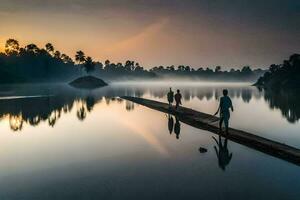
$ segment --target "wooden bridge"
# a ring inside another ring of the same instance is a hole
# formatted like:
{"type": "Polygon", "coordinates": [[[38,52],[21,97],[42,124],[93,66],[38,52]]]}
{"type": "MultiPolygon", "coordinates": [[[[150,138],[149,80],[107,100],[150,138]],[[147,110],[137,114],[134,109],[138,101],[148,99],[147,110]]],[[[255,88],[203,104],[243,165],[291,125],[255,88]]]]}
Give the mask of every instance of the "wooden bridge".
{"type": "Polygon", "coordinates": [[[170,108],[168,104],[156,101],[140,98],[135,97],[123,96],[122,99],[128,100],[155,110],[174,115],[182,122],[194,127],[208,131],[222,136],[230,140],[267,154],[287,161],[295,164],[300,166],[300,149],[295,148],[282,143],[281,143],[240,130],[231,128],[229,128],[229,136],[219,132],[219,126],[218,124],[219,118],[215,116],[190,109],[184,107],[180,107],[176,110],[174,107],[170,108]]]}

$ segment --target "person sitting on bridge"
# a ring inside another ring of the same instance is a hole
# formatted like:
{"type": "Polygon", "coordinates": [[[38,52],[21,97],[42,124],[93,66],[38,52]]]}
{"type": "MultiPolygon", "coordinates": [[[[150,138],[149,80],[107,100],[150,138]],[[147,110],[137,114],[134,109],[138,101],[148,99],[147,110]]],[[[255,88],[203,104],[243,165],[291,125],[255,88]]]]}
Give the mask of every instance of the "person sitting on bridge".
{"type": "Polygon", "coordinates": [[[176,104],[175,108],[177,109],[179,106],[179,105],[183,104],[181,103],[182,95],[180,94],[180,90],[178,89],[176,94],[175,95],[175,100],[176,104]]]}
{"type": "Polygon", "coordinates": [[[231,108],[232,113],[234,111],[231,99],[228,96],[228,91],[229,90],[225,89],[223,91],[223,97],[220,98],[220,103],[217,112],[214,114],[216,115],[220,112],[220,123],[219,121],[220,134],[222,131],[222,126],[224,120],[226,134],[228,134],[228,130],[229,124],[230,113],[229,109],[231,108]]]}
{"type": "Polygon", "coordinates": [[[174,93],[170,87],[170,90],[167,95],[167,98],[169,103],[169,107],[171,107],[174,100],[174,93]]]}

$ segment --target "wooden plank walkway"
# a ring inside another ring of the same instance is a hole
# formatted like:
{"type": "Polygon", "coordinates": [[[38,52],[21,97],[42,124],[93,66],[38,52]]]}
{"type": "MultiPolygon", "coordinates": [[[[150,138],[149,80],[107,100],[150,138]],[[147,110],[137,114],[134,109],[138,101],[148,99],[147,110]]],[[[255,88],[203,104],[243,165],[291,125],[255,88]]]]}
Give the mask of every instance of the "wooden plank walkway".
{"type": "Polygon", "coordinates": [[[189,108],[181,107],[177,110],[173,107],[169,108],[169,104],[156,101],[135,97],[123,96],[122,99],[128,100],[155,110],[174,115],[181,121],[187,124],[196,128],[202,129],[222,136],[230,140],[267,154],[284,160],[295,164],[300,166],[300,149],[295,148],[279,142],[274,141],[237,129],[229,128],[229,135],[225,135],[219,132],[218,122],[219,118],[215,116],[197,111],[189,108]]]}

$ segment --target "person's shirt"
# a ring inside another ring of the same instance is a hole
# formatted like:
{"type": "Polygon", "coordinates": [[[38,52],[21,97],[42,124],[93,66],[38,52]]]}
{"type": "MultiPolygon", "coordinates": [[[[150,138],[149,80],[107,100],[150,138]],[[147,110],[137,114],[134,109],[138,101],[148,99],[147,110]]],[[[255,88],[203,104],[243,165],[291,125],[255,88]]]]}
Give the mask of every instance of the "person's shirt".
{"type": "Polygon", "coordinates": [[[174,95],[173,91],[169,91],[167,97],[168,95],[168,101],[171,102],[173,101],[174,95]]]}
{"type": "Polygon", "coordinates": [[[220,98],[220,108],[221,112],[229,112],[229,110],[232,106],[232,102],[230,98],[231,97],[225,96],[224,96],[220,98]]]}
{"type": "Polygon", "coordinates": [[[181,99],[182,97],[180,93],[176,93],[175,98],[176,102],[181,102],[181,99]]]}

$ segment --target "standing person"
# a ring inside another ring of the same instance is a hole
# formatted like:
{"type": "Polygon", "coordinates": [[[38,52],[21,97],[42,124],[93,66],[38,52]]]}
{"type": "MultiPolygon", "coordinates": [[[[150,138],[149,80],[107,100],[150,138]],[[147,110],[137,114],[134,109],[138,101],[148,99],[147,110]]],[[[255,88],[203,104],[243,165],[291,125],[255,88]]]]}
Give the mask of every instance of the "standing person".
{"type": "Polygon", "coordinates": [[[175,106],[176,110],[179,106],[179,105],[183,104],[181,103],[182,95],[180,94],[180,90],[178,89],[176,94],[175,95],[176,108],[175,106]]]}
{"type": "Polygon", "coordinates": [[[229,109],[231,108],[232,113],[234,111],[231,99],[228,96],[228,91],[229,90],[225,89],[223,91],[223,97],[220,98],[220,103],[217,112],[214,114],[216,115],[220,112],[220,123],[219,121],[220,134],[222,131],[222,126],[224,120],[226,134],[228,134],[228,130],[229,124],[230,113],[229,109]]]}
{"type": "Polygon", "coordinates": [[[171,107],[174,100],[174,93],[170,87],[170,90],[167,95],[167,98],[169,103],[169,107],[171,107]]]}

